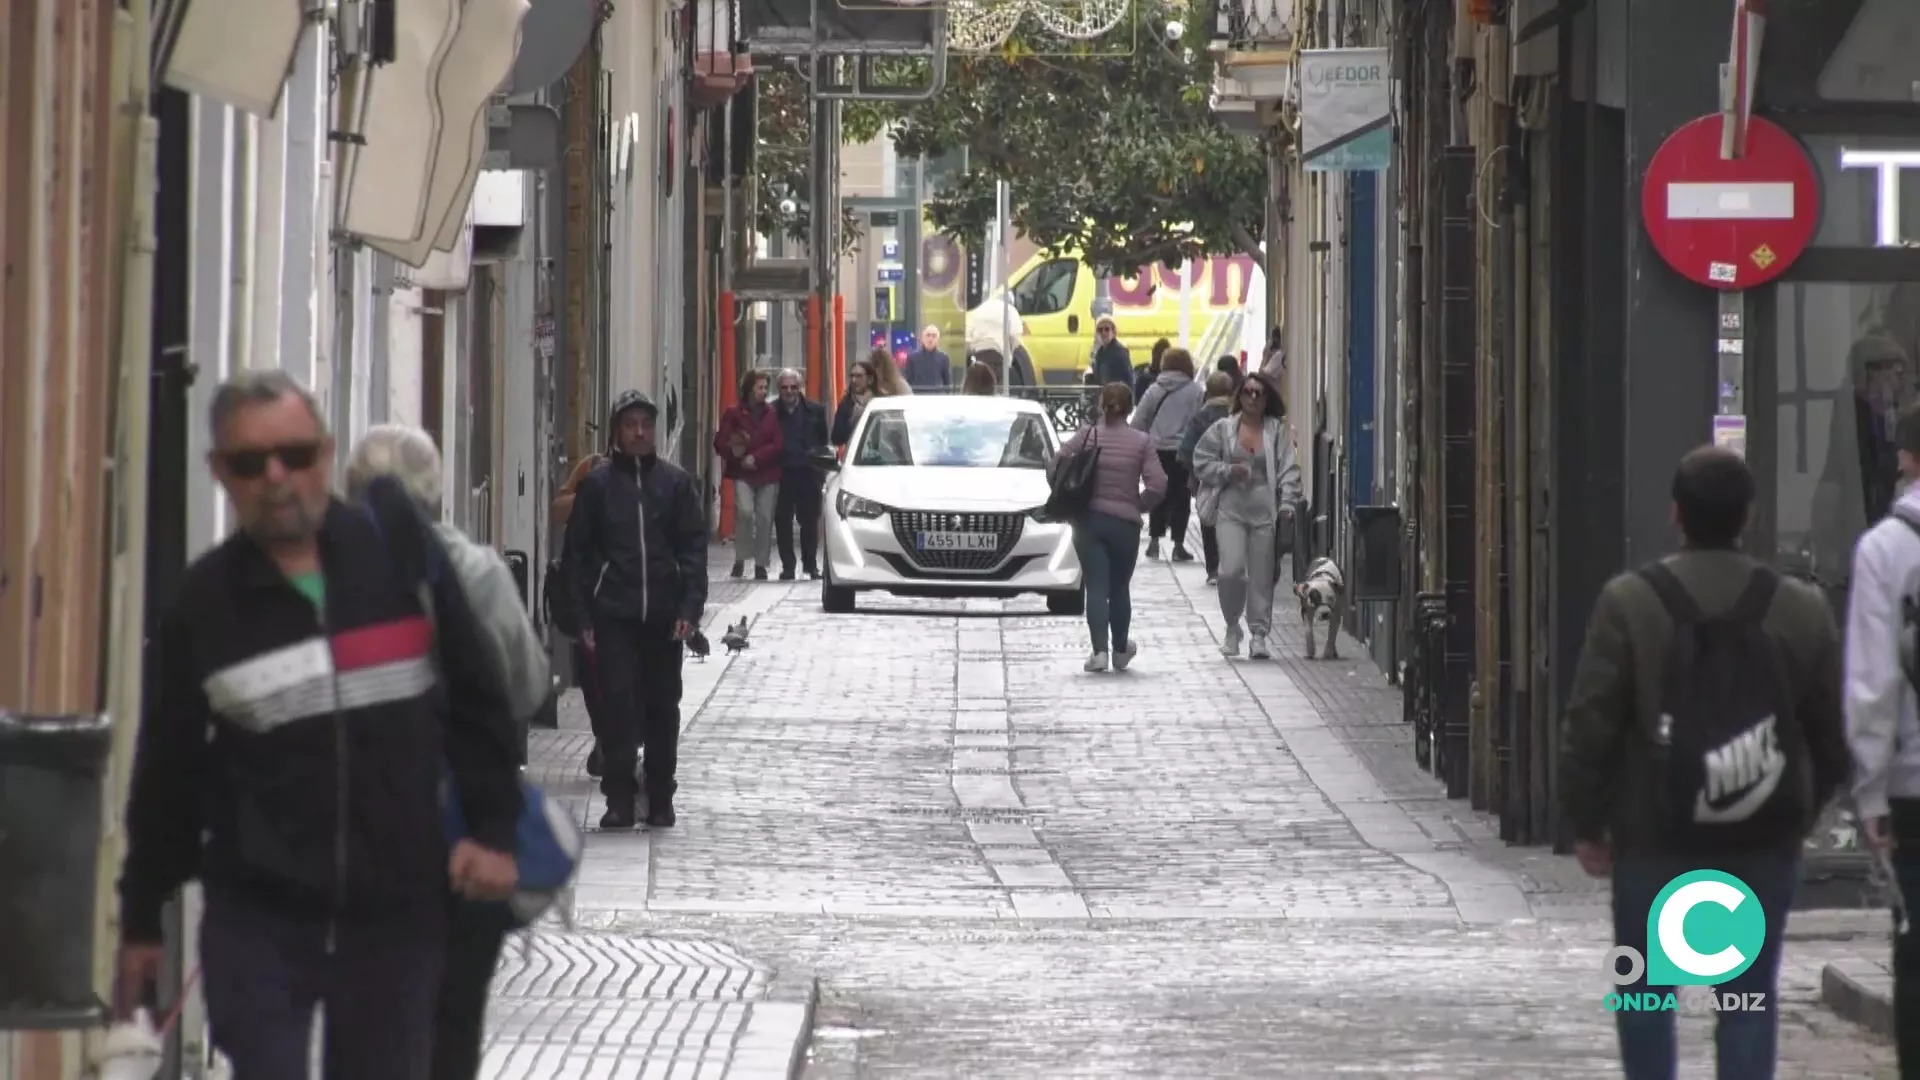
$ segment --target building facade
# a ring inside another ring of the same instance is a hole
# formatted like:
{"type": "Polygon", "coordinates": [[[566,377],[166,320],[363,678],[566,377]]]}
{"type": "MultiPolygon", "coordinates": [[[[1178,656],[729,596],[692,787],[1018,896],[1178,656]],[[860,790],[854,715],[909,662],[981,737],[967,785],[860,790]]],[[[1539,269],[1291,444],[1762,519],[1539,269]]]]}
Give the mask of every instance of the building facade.
{"type": "MultiPolygon", "coordinates": [[[[1284,256],[1270,275],[1284,305],[1290,406],[1314,505],[1315,544],[1358,573],[1399,570],[1398,585],[1357,606],[1352,628],[1403,687],[1420,751],[1451,793],[1499,815],[1508,840],[1541,844],[1563,839],[1552,796],[1557,721],[1594,597],[1609,575],[1675,549],[1667,489],[1678,456],[1710,440],[1722,390],[1719,294],[1670,270],[1641,222],[1642,177],[1654,152],[1682,124],[1721,109],[1720,68],[1730,57],[1734,5],[1643,0],[1456,0],[1450,4],[1363,0],[1235,0],[1228,7],[1223,113],[1252,109],[1273,152],[1276,187],[1269,228],[1284,256]],[[1385,172],[1306,172],[1298,148],[1300,87],[1273,75],[1279,41],[1309,49],[1387,47],[1392,62],[1394,154],[1385,172]]],[[[1823,204],[1814,246],[1776,281],[1742,294],[1746,447],[1762,490],[1748,549],[1844,601],[1852,540],[1887,507],[1893,488],[1890,412],[1914,398],[1915,349],[1920,348],[1920,210],[1920,52],[1920,10],[1893,0],[1770,4],[1756,75],[1755,113],[1787,128],[1817,163],[1823,204]]],[[[1851,874],[1844,827],[1816,834],[1814,866],[1851,874]]]]}

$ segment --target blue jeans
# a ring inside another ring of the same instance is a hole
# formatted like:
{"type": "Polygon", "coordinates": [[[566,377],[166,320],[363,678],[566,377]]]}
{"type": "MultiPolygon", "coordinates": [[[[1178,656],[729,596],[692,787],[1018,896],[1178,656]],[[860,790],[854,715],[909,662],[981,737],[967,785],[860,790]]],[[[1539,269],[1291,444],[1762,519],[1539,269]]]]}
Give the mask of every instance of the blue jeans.
{"type": "MultiPolygon", "coordinates": [[[[1644,853],[1617,856],[1612,875],[1615,944],[1633,947],[1645,958],[1648,948],[1648,917],[1657,894],[1675,877],[1694,870],[1716,869],[1739,877],[1757,894],[1766,918],[1766,936],[1758,957],[1746,971],[1713,989],[1721,993],[1766,993],[1766,1011],[1718,1013],[1715,1033],[1716,1071],[1720,1080],[1771,1080],[1775,1075],[1778,1034],[1778,975],[1784,932],[1799,873],[1799,852],[1793,849],[1736,853],[1707,859],[1644,853]]],[[[1678,1073],[1674,1013],[1622,1011],[1615,1013],[1625,1080],[1673,1080],[1678,1073]]],[[[1645,975],[1636,984],[1617,988],[1620,993],[1646,990],[1645,975]]]]}
{"type": "Polygon", "coordinates": [[[1139,554],[1140,523],[1094,512],[1073,526],[1073,543],[1082,570],[1086,615],[1094,652],[1123,651],[1128,647],[1131,616],[1130,582],[1139,554]]]}

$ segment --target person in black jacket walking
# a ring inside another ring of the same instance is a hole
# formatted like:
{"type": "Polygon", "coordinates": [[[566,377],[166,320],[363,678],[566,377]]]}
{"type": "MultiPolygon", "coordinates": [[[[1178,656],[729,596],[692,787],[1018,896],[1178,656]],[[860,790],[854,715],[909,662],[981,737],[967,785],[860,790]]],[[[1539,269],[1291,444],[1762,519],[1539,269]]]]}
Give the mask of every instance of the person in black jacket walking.
{"type": "Polygon", "coordinates": [[[828,446],[829,432],[825,407],[805,397],[801,375],[791,368],[779,372],[776,410],[783,433],[780,487],[775,514],[777,544],[782,565],[781,581],[795,580],[794,525],[798,519],[802,564],[809,579],[819,579],[817,552],[824,477],[810,455],[828,446]]]}
{"type": "MultiPolygon", "coordinates": [[[[307,1074],[314,1009],[324,1006],[327,1075],[382,1080],[426,1080],[451,893],[478,900],[502,900],[515,886],[514,840],[520,809],[518,725],[475,618],[454,578],[402,569],[395,541],[364,510],[335,500],[329,487],[334,446],[310,394],[281,371],[246,372],[217,389],[211,409],[212,469],[233,503],[241,529],[192,564],[150,643],[127,822],[128,850],[120,883],[122,994],[151,986],[162,957],[162,909],[179,887],[196,876],[206,888],[199,957],[212,1038],[239,1080],[273,1080],[307,1074]],[[469,835],[450,847],[440,791],[449,766],[469,835]],[[419,596],[422,576],[430,589],[431,612],[419,596]]],[[[419,527],[406,550],[430,559],[430,527],[411,516],[419,527]]]]}
{"type": "Polygon", "coordinates": [[[1135,382],[1130,350],[1118,339],[1116,322],[1111,315],[1101,315],[1096,319],[1095,328],[1096,346],[1091,361],[1090,385],[1100,387],[1119,381],[1131,388],[1135,382]]]}
{"type": "Polygon", "coordinates": [[[707,520],[692,476],[656,455],[657,406],[642,392],[629,390],[616,398],[609,418],[613,444],[608,463],[587,474],[577,489],[565,537],[568,588],[574,589],[575,610],[588,613],[592,628],[582,632],[600,682],[601,715],[595,733],[603,769],[601,788],[607,806],[600,823],[603,829],[632,828],[638,819],[637,767],[643,770],[647,798],[646,823],[653,828],[673,827],[684,644],[700,626],[708,591],[707,520]],[[636,765],[644,745],[644,766],[636,765]]]}

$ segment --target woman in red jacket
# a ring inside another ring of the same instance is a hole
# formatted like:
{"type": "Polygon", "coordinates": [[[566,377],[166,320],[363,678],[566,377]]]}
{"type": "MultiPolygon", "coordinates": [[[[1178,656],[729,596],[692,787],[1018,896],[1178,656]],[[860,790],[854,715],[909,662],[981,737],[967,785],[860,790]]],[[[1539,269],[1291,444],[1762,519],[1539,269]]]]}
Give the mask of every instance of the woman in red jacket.
{"type": "Polygon", "coordinates": [[[768,403],[770,376],[764,371],[749,370],[740,382],[738,402],[723,413],[714,437],[714,449],[723,464],[723,476],[735,484],[735,558],[730,572],[733,579],[744,576],[746,558],[754,560],[754,580],[767,581],[773,537],[773,521],[781,473],[782,431],[773,410],[768,403]]]}

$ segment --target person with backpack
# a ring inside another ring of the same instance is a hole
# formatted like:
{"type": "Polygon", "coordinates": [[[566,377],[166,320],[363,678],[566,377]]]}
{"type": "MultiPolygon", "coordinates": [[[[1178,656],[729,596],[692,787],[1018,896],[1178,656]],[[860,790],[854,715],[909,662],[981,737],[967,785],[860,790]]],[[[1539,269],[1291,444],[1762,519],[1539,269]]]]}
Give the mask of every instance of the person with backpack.
{"type": "MultiPolygon", "coordinates": [[[[441,520],[442,458],[430,435],[420,429],[385,423],[369,429],[350,454],[345,473],[346,495],[354,504],[373,505],[376,481],[389,477],[410,497],[424,516],[473,615],[489,661],[502,676],[514,718],[524,727],[545,705],[552,688],[547,653],[530,620],[510,568],[494,548],[474,542],[456,526],[441,520]]],[[[517,924],[509,905],[456,900],[451,907],[435,1024],[431,1075],[434,1080],[473,1080],[479,1072],[489,989],[505,937],[517,924]]]]}
{"type": "MultiPolygon", "coordinates": [[[[1906,407],[1892,425],[1902,492],[1895,499],[1890,514],[1860,536],[1854,553],[1847,616],[1845,671],[1845,719],[1854,770],[1852,795],[1864,842],[1876,858],[1890,863],[1900,905],[1920,894],[1920,713],[1915,706],[1920,680],[1920,498],[1920,406],[1906,407]]],[[[1893,952],[1894,1026],[1902,1077],[1920,1079],[1920,934],[1901,922],[1897,911],[1893,952]]]]}
{"type": "MultiPolygon", "coordinates": [[[[1753,474],[1739,454],[1709,445],[1684,455],[1671,482],[1673,516],[1683,537],[1682,551],[1611,579],[1597,598],[1564,713],[1558,776],[1561,813],[1573,830],[1579,864],[1594,877],[1611,875],[1615,943],[1648,956],[1648,918],[1661,891],[1681,874],[1709,868],[1733,875],[1753,891],[1765,918],[1765,940],[1749,968],[1715,988],[1724,993],[1765,993],[1768,1010],[1718,1013],[1715,1056],[1721,1080],[1767,1080],[1774,1075],[1778,1035],[1777,976],[1787,915],[1798,882],[1801,846],[1824,805],[1846,779],[1848,764],[1840,708],[1840,638],[1825,600],[1813,587],[1783,576],[1739,549],[1755,495],[1753,474]]],[[[1627,1080],[1674,1077],[1676,1048],[1673,1012],[1619,1011],[1615,1017],[1627,1080]]],[[[1647,990],[1645,968],[1637,983],[1617,988],[1622,994],[1647,990]]]]}

